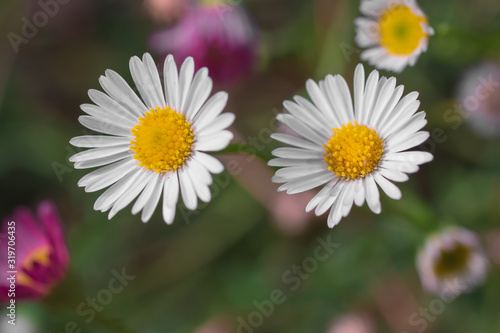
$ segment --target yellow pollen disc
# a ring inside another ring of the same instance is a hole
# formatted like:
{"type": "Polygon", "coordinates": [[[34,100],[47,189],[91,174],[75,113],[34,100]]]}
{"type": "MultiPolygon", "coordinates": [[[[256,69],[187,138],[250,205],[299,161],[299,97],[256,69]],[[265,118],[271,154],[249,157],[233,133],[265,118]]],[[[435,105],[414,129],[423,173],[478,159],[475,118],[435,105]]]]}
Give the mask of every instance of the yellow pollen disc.
{"type": "Polygon", "coordinates": [[[386,49],[389,54],[396,55],[411,55],[419,46],[422,38],[427,38],[427,34],[424,30],[422,26],[423,23],[427,23],[426,17],[415,14],[410,7],[403,5],[394,5],[386,10],[381,16],[379,20],[380,34],[380,43],[386,49]]]}
{"type": "Polygon", "coordinates": [[[139,118],[139,124],[134,127],[131,131],[135,138],[130,141],[131,145],[130,148],[134,153],[134,158],[140,162],[139,165],[149,170],[153,170],[158,173],[162,173],[172,171],[178,169],[184,165],[188,158],[192,155],[195,138],[191,125],[182,114],[176,112],[168,107],[157,107],[156,109],[152,109],[143,116],[139,118]]]}
{"type": "Polygon", "coordinates": [[[376,132],[375,130],[371,129],[364,125],[359,125],[356,120],[354,123],[343,124],[341,128],[332,128],[334,133],[328,142],[324,145],[325,153],[324,159],[328,166],[328,170],[332,172],[341,179],[352,180],[365,177],[374,171],[378,166],[383,153],[383,141],[376,132]]]}

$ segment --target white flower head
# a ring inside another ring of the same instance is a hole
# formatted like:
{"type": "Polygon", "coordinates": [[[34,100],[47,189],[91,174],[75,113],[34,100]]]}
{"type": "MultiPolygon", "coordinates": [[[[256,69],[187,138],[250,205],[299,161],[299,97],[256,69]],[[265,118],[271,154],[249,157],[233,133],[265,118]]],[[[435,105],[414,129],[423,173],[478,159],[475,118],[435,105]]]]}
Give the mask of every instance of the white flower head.
{"type": "Polygon", "coordinates": [[[365,85],[365,75],[363,66],[358,64],[354,76],[354,106],[347,83],[343,77],[329,75],[318,84],[312,80],[307,81],[306,88],[312,102],[300,96],[294,96],[295,102],[285,101],[284,106],[290,113],[277,115],[278,120],[296,132],[299,137],[282,133],[273,133],[272,138],[292,146],[275,149],[273,153],[277,158],[270,161],[269,166],[284,167],[277,171],[272,180],[277,183],[285,183],[277,189],[291,194],[303,192],[319,186],[325,185],[306,207],[306,212],[314,209],[317,216],[321,215],[331,208],[328,218],[328,226],[332,228],[344,217],[348,216],[353,204],[360,206],[366,201],[370,209],[378,215],[381,211],[380,197],[377,184],[391,199],[401,199],[401,191],[392,183],[408,181],[408,174],[419,170],[419,165],[430,161],[434,158],[429,152],[405,151],[424,142],[429,136],[428,132],[420,131],[427,123],[425,111],[417,112],[421,103],[417,99],[419,93],[413,92],[402,98],[404,86],[396,86],[396,78],[379,77],[379,73],[375,70],[369,76],[365,85]]]}
{"type": "Polygon", "coordinates": [[[434,30],[429,25],[426,16],[420,8],[415,0],[361,0],[360,10],[364,17],[360,17],[354,20],[356,28],[356,43],[361,47],[366,49],[360,55],[361,59],[378,68],[399,73],[407,66],[414,66],[420,54],[426,51],[428,46],[428,38],[434,34],[434,30]]]}
{"type": "Polygon", "coordinates": [[[226,148],[234,135],[225,129],[233,123],[235,116],[231,113],[221,113],[227,102],[227,93],[219,92],[209,98],[212,88],[212,81],[206,68],[202,68],[196,74],[193,58],[187,58],[181,67],[179,72],[172,56],[167,57],[164,64],[164,83],[163,88],[156,65],[150,55],[146,53],[141,61],[137,56],[130,59],[131,74],[142,99],[142,101],[122,77],[110,69],[98,80],[105,92],[90,90],[89,95],[94,104],[85,104],[80,107],[87,115],[79,117],[80,123],[89,129],[106,135],[87,135],[73,138],[70,142],[74,146],[91,149],[73,155],[70,159],[76,169],[100,167],[79,180],[78,186],[85,187],[85,192],[93,192],[109,187],[95,202],[94,209],[104,212],[110,210],[109,219],[137,198],[132,208],[133,215],[142,211],[141,219],[145,223],[150,219],[163,193],[163,218],[169,225],[173,222],[179,195],[188,209],[193,210],[197,208],[198,198],[204,202],[211,201],[210,187],[213,175],[225,170],[221,162],[207,153],[226,148]]]}
{"type": "Polygon", "coordinates": [[[446,293],[455,297],[464,292],[469,292],[482,283],[485,279],[489,264],[487,257],[478,237],[475,233],[464,228],[450,227],[437,234],[430,236],[418,254],[417,259],[417,267],[423,287],[427,291],[431,293],[440,294],[446,293]]]}

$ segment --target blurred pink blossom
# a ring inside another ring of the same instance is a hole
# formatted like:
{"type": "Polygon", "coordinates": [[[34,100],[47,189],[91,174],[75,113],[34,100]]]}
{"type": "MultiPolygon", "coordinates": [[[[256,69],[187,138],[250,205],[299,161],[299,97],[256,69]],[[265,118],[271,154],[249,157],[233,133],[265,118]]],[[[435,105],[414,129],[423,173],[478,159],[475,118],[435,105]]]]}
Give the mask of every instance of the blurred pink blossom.
{"type": "Polygon", "coordinates": [[[219,84],[235,82],[250,75],[255,65],[259,38],[258,33],[244,9],[236,5],[230,5],[220,4],[192,6],[175,26],[154,33],[149,40],[149,46],[153,52],[162,55],[172,54],[176,60],[181,63],[189,56],[193,57],[198,68],[207,67],[213,80],[219,84]]]}
{"type": "Polygon", "coordinates": [[[8,278],[13,276],[7,272],[18,271],[15,275],[15,299],[36,299],[41,298],[49,294],[53,287],[64,279],[69,262],[69,255],[66,245],[60,219],[55,205],[49,201],[43,201],[38,205],[37,214],[38,220],[27,207],[18,207],[11,217],[4,219],[2,231],[0,238],[0,302],[8,302],[11,297],[8,296],[11,282],[8,278]],[[8,248],[15,251],[15,264],[8,261],[8,248]]]}
{"type": "Polygon", "coordinates": [[[457,87],[457,98],[461,104],[463,113],[462,115],[473,130],[479,134],[485,136],[500,135],[500,65],[492,62],[483,62],[471,68],[464,73],[462,78],[457,87]]]}
{"type": "Polygon", "coordinates": [[[375,333],[373,323],[365,318],[359,315],[355,314],[347,314],[335,319],[331,326],[327,329],[326,333],[375,333]]]}

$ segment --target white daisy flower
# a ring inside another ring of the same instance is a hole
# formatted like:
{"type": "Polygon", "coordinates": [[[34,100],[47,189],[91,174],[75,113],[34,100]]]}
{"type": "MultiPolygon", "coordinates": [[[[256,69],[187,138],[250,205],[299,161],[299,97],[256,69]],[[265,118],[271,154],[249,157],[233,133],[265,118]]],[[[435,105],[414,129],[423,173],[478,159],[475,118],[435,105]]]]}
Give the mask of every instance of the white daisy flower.
{"type": "Polygon", "coordinates": [[[430,236],[423,247],[419,252],[417,259],[417,267],[423,287],[426,291],[437,294],[446,293],[456,296],[464,292],[470,291],[483,282],[486,276],[489,265],[488,259],[477,235],[473,232],[463,228],[451,227],[437,234],[430,236]]]}
{"type": "Polygon", "coordinates": [[[285,167],[276,172],[272,182],[285,183],[277,190],[285,191],[289,194],[299,193],[326,184],[323,188],[307,205],[306,212],[314,209],[317,216],[321,215],[331,208],[328,218],[328,226],[332,228],[344,217],[348,215],[353,204],[360,206],[366,201],[371,210],[378,215],[382,211],[377,184],[391,199],[401,199],[401,191],[391,182],[402,182],[408,180],[407,174],[418,171],[418,165],[431,161],[433,157],[430,153],[417,151],[411,152],[405,151],[424,142],[429,136],[428,132],[418,131],[427,124],[425,111],[414,113],[419,109],[418,93],[413,92],[402,98],[403,86],[396,87],[396,78],[379,77],[379,73],[375,70],[369,76],[365,84],[364,66],[358,64],[354,77],[354,108],[347,82],[339,75],[329,75],[317,84],[312,80],[307,80],[306,89],[313,103],[300,96],[294,96],[295,102],[285,101],[284,105],[290,114],[280,114],[276,118],[297,133],[300,137],[279,133],[272,134],[272,138],[294,147],[279,148],[273,151],[273,155],[277,157],[269,162],[270,166],[285,167]]]}
{"type": "Polygon", "coordinates": [[[153,58],[146,53],[141,61],[137,56],[130,59],[130,70],[142,101],[119,74],[108,69],[99,81],[105,93],[95,90],[89,90],[90,99],[96,104],[85,104],[80,107],[87,115],[79,117],[80,123],[89,129],[106,135],[86,135],[73,138],[70,142],[74,146],[91,149],[73,155],[70,159],[76,169],[100,167],[82,178],[78,184],[90,193],[109,187],[95,202],[94,209],[104,212],[109,210],[109,219],[137,198],[132,208],[132,215],[142,211],[141,218],[144,223],[150,219],[163,193],[163,218],[168,225],[173,222],[179,194],[188,210],[197,209],[198,199],[208,203],[212,198],[209,186],[212,182],[211,173],[218,174],[224,170],[223,163],[205,152],[218,151],[227,147],[234,135],[225,129],[233,123],[235,116],[231,113],[220,114],[227,103],[228,94],[220,91],[208,99],[212,89],[212,81],[205,67],[196,72],[193,58],[187,58],[181,67],[179,72],[172,56],[166,58],[164,66],[164,88],[153,58]]]}
{"type": "Polygon", "coordinates": [[[420,8],[415,0],[361,0],[360,11],[366,17],[360,17],[354,20],[356,27],[356,43],[366,50],[361,53],[360,58],[379,69],[400,72],[407,66],[414,66],[420,54],[426,51],[428,46],[428,38],[434,34],[434,30],[429,25],[426,16],[420,8]]]}

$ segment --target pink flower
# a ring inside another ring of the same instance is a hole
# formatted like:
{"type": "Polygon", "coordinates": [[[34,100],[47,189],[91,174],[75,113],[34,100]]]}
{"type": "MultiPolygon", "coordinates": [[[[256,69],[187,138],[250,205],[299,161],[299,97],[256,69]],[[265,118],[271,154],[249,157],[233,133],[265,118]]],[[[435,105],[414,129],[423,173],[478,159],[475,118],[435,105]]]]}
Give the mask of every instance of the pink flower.
{"type": "Polygon", "coordinates": [[[462,107],[462,115],[474,131],[479,134],[486,137],[491,136],[500,135],[500,65],[492,62],[483,62],[469,69],[464,73],[462,78],[457,87],[456,96],[462,107]]]}
{"type": "Polygon", "coordinates": [[[55,205],[49,201],[42,201],[37,208],[38,221],[31,211],[24,207],[17,207],[12,216],[5,219],[0,236],[0,302],[7,302],[11,299],[36,299],[41,298],[49,294],[53,287],[57,285],[65,276],[69,261],[69,256],[65,241],[61,223],[55,205]],[[12,280],[7,279],[15,274],[15,296],[9,294],[12,280]],[[15,250],[15,262],[9,262],[9,251],[15,250]],[[18,272],[14,274],[7,273],[11,271],[18,272]]]}
{"type": "Polygon", "coordinates": [[[149,45],[153,52],[164,55],[172,54],[176,60],[181,62],[189,56],[193,57],[198,68],[207,67],[216,83],[225,83],[237,81],[251,74],[255,63],[259,37],[257,32],[243,8],[239,6],[228,5],[220,3],[206,6],[193,6],[180,20],[174,27],[165,29],[154,33],[149,40],[149,45]]]}

